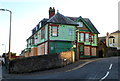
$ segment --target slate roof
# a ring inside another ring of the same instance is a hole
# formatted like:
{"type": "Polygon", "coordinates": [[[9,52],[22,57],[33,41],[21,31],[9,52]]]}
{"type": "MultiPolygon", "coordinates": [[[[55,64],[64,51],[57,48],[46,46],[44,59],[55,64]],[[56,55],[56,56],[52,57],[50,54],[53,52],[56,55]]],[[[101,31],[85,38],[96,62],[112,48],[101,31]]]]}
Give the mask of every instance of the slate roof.
{"type": "MultiPolygon", "coordinates": [[[[71,25],[79,26],[78,25],[76,21],[81,17],[68,17],[63,15],[58,12],[56,14],[49,19],[45,18],[39,22],[41,22],[41,27],[38,28],[40,29],[41,28],[48,23],[62,24],[71,25]]],[[[99,34],[99,33],[95,27],[92,23],[88,18],[83,18],[83,19],[90,27],[93,31],[93,33],[95,33],[99,34]]],[[[28,39],[34,35],[33,33],[32,36],[31,35],[28,39]]],[[[39,26],[39,25],[38,24],[38,26],[39,26]]],[[[37,32],[37,31],[36,30],[36,32],[37,32]]]]}
{"type": "Polygon", "coordinates": [[[110,36],[109,38],[116,38],[114,36],[110,36]]]}
{"type": "MultiPolygon", "coordinates": [[[[99,34],[98,30],[96,28],[88,18],[83,18],[83,19],[90,27],[93,31],[95,33],[99,34]]],[[[74,21],[78,21],[76,20],[79,19],[79,17],[67,17],[74,21]]]]}
{"type": "Polygon", "coordinates": [[[87,23],[93,31],[95,33],[100,34],[96,28],[88,18],[83,18],[87,23]]]}
{"type": "Polygon", "coordinates": [[[79,25],[74,21],[63,15],[58,12],[56,14],[50,18],[47,22],[50,23],[62,24],[73,25],[77,25],[75,26],[79,25]]]}
{"type": "Polygon", "coordinates": [[[76,20],[80,17],[67,17],[74,21],[78,21],[76,20]]]}
{"type": "Polygon", "coordinates": [[[120,33],[120,30],[118,30],[112,33],[110,34],[116,33],[120,33]]]}

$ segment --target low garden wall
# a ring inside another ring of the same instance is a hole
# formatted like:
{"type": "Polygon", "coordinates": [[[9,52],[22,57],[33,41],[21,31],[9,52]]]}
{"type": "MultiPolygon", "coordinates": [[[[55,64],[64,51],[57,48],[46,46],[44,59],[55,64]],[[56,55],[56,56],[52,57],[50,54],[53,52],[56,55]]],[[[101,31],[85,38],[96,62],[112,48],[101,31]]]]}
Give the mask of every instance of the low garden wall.
{"type": "Polygon", "coordinates": [[[73,63],[74,61],[74,52],[64,52],[60,54],[53,54],[49,55],[49,54],[47,55],[35,56],[23,58],[15,59],[16,60],[11,60],[9,63],[9,73],[25,73],[44,70],[55,68],[61,67],[67,64],[73,63]]]}
{"type": "Polygon", "coordinates": [[[116,56],[117,56],[117,48],[109,47],[107,53],[107,57],[116,56]]]}

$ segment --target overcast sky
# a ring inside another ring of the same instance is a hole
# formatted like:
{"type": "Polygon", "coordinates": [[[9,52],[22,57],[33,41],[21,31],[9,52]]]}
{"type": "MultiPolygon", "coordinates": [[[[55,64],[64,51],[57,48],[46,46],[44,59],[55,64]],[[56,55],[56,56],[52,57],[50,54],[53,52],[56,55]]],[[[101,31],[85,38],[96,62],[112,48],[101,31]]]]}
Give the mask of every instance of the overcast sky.
{"type": "MultiPolygon", "coordinates": [[[[89,18],[98,30],[100,32],[99,36],[105,36],[107,32],[111,32],[110,33],[115,31],[118,30],[118,1],[120,0],[0,0],[0,8],[7,9],[12,11],[12,34],[11,47],[11,51],[16,53],[19,54],[20,54],[22,49],[26,48],[26,39],[31,35],[31,31],[38,23],[38,22],[44,18],[48,18],[48,13],[49,7],[55,7],[56,11],[59,10],[59,12],[65,16],[77,17],[81,16],[84,18],[89,18]]],[[[2,46],[2,44],[5,44],[6,46],[6,50],[8,53],[8,49],[9,23],[9,12],[1,11],[0,12],[0,53],[1,55],[4,51],[5,53],[5,46],[2,46]]]]}

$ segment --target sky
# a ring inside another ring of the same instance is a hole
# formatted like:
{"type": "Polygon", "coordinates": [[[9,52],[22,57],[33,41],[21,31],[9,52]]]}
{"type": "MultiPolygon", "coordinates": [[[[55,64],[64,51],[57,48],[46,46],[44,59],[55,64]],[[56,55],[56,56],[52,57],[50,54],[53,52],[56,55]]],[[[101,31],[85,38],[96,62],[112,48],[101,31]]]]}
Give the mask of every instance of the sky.
{"type": "MultiPolygon", "coordinates": [[[[7,9],[12,11],[12,24],[11,47],[11,51],[18,54],[16,55],[19,55],[23,49],[25,49],[27,44],[26,39],[30,37],[32,33],[31,31],[43,18],[47,18],[49,17],[48,14],[49,7],[55,7],[56,11],[59,10],[59,13],[63,14],[65,16],[77,17],[81,16],[84,18],[89,18],[95,26],[100,33],[99,36],[105,36],[107,32],[111,33],[118,30],[118,4],[119,0],[0,0],[0,9],[7,9]]],[[[6,48],[6,52],[8,52],[9,42],[8,43],[9,37],[9,21],[10,23],[9,16],[10,18],[9,12],[5,11],[0,11],[0,56],[4,51],[5,53],[5,46],[6,48]]]]}

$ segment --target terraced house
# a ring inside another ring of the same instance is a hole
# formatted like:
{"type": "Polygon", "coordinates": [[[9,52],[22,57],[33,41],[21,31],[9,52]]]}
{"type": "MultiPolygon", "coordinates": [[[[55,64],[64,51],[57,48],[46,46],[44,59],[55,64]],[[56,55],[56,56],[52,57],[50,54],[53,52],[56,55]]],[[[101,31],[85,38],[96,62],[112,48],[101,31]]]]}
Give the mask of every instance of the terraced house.
{"type": "Polygon", "coordinates": [[[39,22],[36,27],[32,30],[32,34],[27,40],[27,47],[24,51],[24,54],[26,57],[31,56],[43,55],[50,54],[55,54],[66,51],[73,50],[75,51],[77,59],[85,57],[95,57],[97,56],[96,52],[97,44],[97,40],[99,32],[97,30],[92,23],[88,18],[82,18],[81,16],[77,18],[78,17],[68,17],[63,15],[58,12],[55,15],[55,9],[50,7],[49,10],[49,19],[44,18],[44,19],[39,22]]]}

